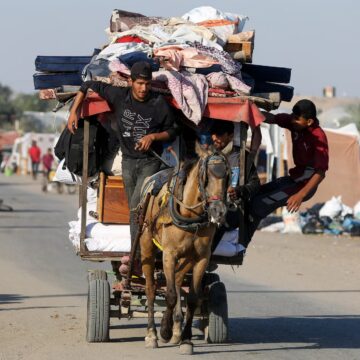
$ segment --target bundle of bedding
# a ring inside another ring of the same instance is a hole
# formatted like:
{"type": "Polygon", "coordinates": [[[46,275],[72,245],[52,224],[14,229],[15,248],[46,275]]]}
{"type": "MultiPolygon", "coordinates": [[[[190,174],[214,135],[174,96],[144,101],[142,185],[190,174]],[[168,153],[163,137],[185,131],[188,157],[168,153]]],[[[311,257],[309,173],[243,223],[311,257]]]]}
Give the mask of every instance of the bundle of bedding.
{"type": "Polygon", "coordinates": [[[56,98],[60,101],[65,101],[74,94],[84,80],[98,80],[124,87],[128,86],[130,68],[137,61],[149,61],[153,70],[153,91],[171,96],[187,118],[196,124],[200,122],[209,99],[213,97],[242,97],[249,98],[259,106],[269,110],[277,108],[282,100],[290,101],[293,95],[293,87],[285,85],[290,81],[291,69],[279,67],[256,65],[252,64],[255,35],[255,30],[244,31],[244,26],[249,17],[223,12],[207,5],[193,9],[180,17],[163,18],[146,16],[121,10],[113,10],[110,21],[110,27],[106,31],[110,40],[103,49],[95,49],[90,56],[38,56],[35,61],[34,85],[40,92],[40,98],[45,99],[56,98]]]}

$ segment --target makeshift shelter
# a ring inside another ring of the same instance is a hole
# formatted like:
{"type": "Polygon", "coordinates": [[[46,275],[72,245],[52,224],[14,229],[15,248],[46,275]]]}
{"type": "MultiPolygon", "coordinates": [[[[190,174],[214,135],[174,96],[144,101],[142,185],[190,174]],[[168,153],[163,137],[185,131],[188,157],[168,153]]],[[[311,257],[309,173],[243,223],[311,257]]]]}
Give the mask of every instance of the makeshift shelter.
{"type": "Polygon", "coordinates": [[[19,136],[19,133],[16,131],[1,131],[0,134],[0,151],[2,150],[11,148],[15,141],[19,136]]]}

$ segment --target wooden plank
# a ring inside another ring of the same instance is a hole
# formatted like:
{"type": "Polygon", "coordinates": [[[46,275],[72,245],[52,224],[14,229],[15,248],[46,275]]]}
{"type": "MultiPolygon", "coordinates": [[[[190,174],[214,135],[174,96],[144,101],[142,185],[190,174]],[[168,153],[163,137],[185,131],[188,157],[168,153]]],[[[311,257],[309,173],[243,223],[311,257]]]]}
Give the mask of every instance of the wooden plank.
{"type": "Polygon", "coordinates": [[[277,83],[266,82],[256,81],[255,84],[254,88],[254,92],[258,93],[267,92],[279,92],[281,96],[281,100],[284,101],[289,102],[291,101],[294,94],[294,87],[286,85],[277,84],[277,83]]]}
{"type": "Polygon", "coordinates": [[[252,30],[248,31],[242,32],[235,34],[233,34],[228,37],[227,42],[231,43],[235,43],[245,41],[254,43],[255,39],[255,30],[252,30]]]}
{"type": "MultiPolygon", "coordinates": [[[[248,128],[248,124],[241,122],[240,125],[240,151],[239,168],[240,170],[239,185],[242,186],[246,184],[248,173],[247,175],[246,156],[246,144],[248,128]]],[[[238,243],[240,240],[245,233],[245,205],[242,199],[239,207],[240,213],[238,243]]]]}
{"type": "Polygon", "coordinates": [[[99,189],[97,201],[97,210],[99,223],[103,221],[104,199],[105,175],[102,171],[100,174],[99,185],[99,189]]]}
{"type": "Polygon", "coordinates": [[[128,256],[130,252],[107,252],[93,251],[89,251],[85,250],[84,252],[80,254],[80,256],[82,260],[91,261],[120,261],[123,256],[128,256]]]}
{"type": "Polygon", "coordinates": [[[86,231],[87,196],[88,169],[89,142],[89,119],[85,117],[84,122],[84,128],[83,157],[83,171],[82,175],[81,198],[81,203],[82,207],[81,218],[81,223],[80,244],[80,254],[86,252],[86,247],[85,243],[86,231]]]}
{"type": "Polygon", "coordinates": [[[229,42],[225,44],[224,49],[226,51],[230,53],[232,53],[242,51],[245,59],[245,63],[246,62],[252,63],[252,57],[254,45],[250,42],[245,41],[243,42],[229,43],[229,42]]]}
{"type": "Polygon", "coordinates": [[[249,75],[256,81],[264,81],[276,83],[281,83],[286,84],[290,82],[291,76],[291,68],[279,67],[262,65],[250,64],[242,64],[242,72],[243,72],[249,75]]]}

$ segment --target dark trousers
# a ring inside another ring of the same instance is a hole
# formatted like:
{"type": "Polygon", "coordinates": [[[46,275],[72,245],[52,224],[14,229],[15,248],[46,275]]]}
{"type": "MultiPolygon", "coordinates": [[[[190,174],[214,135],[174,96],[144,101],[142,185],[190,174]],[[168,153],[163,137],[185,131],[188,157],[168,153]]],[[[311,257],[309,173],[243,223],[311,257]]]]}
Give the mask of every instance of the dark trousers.
{"type": "MultiPolygon", "coordinates": [[[[289,198],[290,197],[295,194],[303,188],[305,184],[304,182],[297,183],[289,176],[284,176],[286,177],[281,177],[271,182],[265,184],[261,186],[259,192],[251,199],[250,210],[251,215],[259,219],[259,221],[264,218],[278,208],[286,205],[289,198]]],[[[315,194],[316,190],[315,189],[307,195],[304,199],[304,201],[308,200],[315,194]]]]}
{"type": "Polygon", "coordinates": [[[154,174],[159,171],[161,164],[160,160],[153,158],[140,159],[126,158],[122,158],[122,174],[126,193],[130,210],[130,227],[131,239],[132,245],[135,239],[138,229],[138,225],[136,221],[136,209],[139,203],[140,199],[141,188],[146,177],[150,176],[154,174]]]}
{"type": "Polygon", "coordinates": [[[39,167],[39,162],[32,162],[31,166],[32,170],[32,175],[34,179],[36,179],[39,167]]]}

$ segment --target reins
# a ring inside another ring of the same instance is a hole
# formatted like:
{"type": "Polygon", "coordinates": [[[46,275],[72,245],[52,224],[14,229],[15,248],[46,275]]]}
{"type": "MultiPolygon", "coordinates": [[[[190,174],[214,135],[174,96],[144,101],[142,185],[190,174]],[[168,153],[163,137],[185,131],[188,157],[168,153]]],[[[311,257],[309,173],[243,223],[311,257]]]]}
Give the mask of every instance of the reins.
{"type": "Polygon", "coordinates": [[[226,169],[226,177],[229,173],[229,168],[227,158],[221,153],[209,154],[204,160],[200,160],[198,174],[198,184],[200,193],[203,200],[193,205],[187,205],[181,200],[177,194],[175,194],[176,190],[180,186],[179,182],[180,166],[179,162],[177,162],[177,166],[175,170],[174,175],[168,185],[169,200],[168,204],[169,208],[169,213],[175,226],[187,231],[197,231],[201,228],[206,227],[211,223],[207,215],[207,205],[209,201],[218,201],[218,198],[209,197],[206,191],[207,177],[207,170],[209,162],[212,160],[216,162],[221,162],[225,163],[226,169]],[[203,205],[203,214],[191,218],[182,216],[176,208],[176,203],[185,209],[191,211],[203,205]]]}

